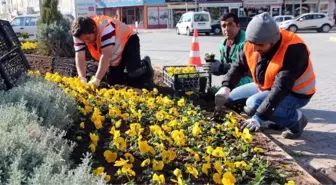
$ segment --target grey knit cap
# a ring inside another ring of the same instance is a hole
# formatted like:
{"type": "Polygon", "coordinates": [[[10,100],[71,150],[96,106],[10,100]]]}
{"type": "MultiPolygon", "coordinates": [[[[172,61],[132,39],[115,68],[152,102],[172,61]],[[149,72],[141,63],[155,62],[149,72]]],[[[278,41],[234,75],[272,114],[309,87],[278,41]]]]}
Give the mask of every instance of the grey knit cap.
{"type": "Polygon", "coordinates": [[[270,15],[266,12],[264,12],[253,17],[253,18],[248,25],[246,31],[246,41],[249,41],[258,44],[263,44],[272,42],[277,41],[280,39],[280,35],[279,28],[276,23],[270,15]]]}

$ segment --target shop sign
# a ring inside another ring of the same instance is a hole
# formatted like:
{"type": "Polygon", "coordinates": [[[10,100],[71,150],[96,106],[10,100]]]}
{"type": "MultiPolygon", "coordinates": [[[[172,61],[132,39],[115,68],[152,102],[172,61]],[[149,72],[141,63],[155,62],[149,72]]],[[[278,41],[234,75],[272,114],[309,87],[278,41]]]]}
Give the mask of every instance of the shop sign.
{"type": "Polygon", "coordinates": [[[217,2],[221,0],[165,0],[166,3],[176,3],[181,2],[179,3],[188,2],[193,2],[197,1],[199,3],[213,2],[217,2]]]}
{"type": "Polygon", "coordinates": [[[245,5],[249,4],[248,5],[256,4],[258,5],[263,4],[267,5],[272,4],[282,4],[283,2],[283,0],[245,0],[244,2],[244,6],[245,5]]]}
{"type": "Polygon", "coordinates": [[[165,0],[145,0],[144,3],[144,4],[149,5],[153,5],[156,4],[154,5],[164,4],[165,2],[165,0]]]}
{"type": "Polygon", "coordinates": [[[75,17],[83,17],[87,16],[96,15],[96,7],[95,0],[77,0],[74,2],[75,10],[75,17]]]}
{"type": "Polygon", "coordinates": [[[103,8],[118,7],[135,6],[143,5],[144,4],[144,0],[96,0],[97,7],[99,8],[103,8]]]}

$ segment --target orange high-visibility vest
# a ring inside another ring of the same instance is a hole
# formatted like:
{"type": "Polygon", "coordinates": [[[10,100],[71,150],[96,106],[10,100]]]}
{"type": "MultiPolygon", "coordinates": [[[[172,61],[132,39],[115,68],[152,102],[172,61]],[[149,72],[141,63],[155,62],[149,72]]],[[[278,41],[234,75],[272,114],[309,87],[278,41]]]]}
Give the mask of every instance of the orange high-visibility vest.
{"type": "MultiPolygon", "coordinates": [[[[262,91],[271,89],[272,86],[275,80],[276,76],[281,69],[283,65],[284,59],[285,54],[289,45],[294,44],[301,43],[305,42],[295,34],[286,30],[281,29],[280,32],[282,40],[279,48],[269,63],[265,73],[264,85],[259,84],[256,79],[256,67],[258,60],[259,56],[258,52],[254,51],[253,44],[247,42],[244,46],[244,50],[246,57],[246,59],[254,81],[259,87],[262,91]]],[[[292,89],[293,92],[300,94],[311,95],[316,92],[315,81],[315,75],[312,64],[309,57],[308,65],[304,73],[298,78],[296,80],[292,89]]],[[[308,55],[310,55],[310,51],[308,49],[308,55]]]]}
{"type": "Polygon", "coordinates": [[[120,63],[123,51],[126,44],[130,36],[134,33],[133,28],[132,28],[125,24],[121,22],[110,17],[106,16],[102,15],[104,16],[90,16],[94,21],[96,25],[96,46],[95,48],[94,43],[88,43],[87,46],[90,53],[92,57],[96,59],[98,62],[100,59],[102,54],[101,49],[101,36],[104,29],[107,25],[112,23],[114,24],[115,34],[115,44],[112,49],[111,51],[113,54],[110,65],[112,66],[116,66],[120,63]]]}

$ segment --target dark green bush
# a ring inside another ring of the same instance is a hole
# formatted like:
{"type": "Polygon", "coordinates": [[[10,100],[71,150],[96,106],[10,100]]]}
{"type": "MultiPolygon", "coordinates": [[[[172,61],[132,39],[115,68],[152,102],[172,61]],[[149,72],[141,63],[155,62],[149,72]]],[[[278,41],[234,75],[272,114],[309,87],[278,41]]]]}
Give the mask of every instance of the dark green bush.
{"type": "Polygon", "coordinates": [[[49,24],[41,23],[39,24],[38,29],[37,35],[37,39],[39,43],[38,48],[40,52],[41,53],[48,56],[63,57],[74,57],[75,51],[74,51],[72,35],[71,34],[71,25],[69,21],[64,19],[62,19],[49,24]]]}
{"type": "Polygon", "coordinates": [[[39,22],[39,23],[43,24],[47,24],[48,25],[61,20],[62,18],[62,14],[58,10],[57,5],[58,7],[58,0],[43,0],[41,16],[39,22]]]}

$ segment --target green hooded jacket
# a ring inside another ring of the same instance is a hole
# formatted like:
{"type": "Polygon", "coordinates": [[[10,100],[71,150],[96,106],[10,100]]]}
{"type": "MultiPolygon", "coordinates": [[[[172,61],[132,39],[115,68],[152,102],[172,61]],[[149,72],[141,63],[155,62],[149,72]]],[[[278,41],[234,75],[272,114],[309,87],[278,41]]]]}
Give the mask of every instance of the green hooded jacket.
{"type": "MultiPolygon", "coordinates": [[[[220,61],[223,63],[230,63],[235,62],[238,56],[237,56],[240,51],[243,50],[245,41],[245,32],[244,30],[240,30],[236,38],[235,39],[234,43],[231,47],[231,49],[228,55],[225,53],[227,53],[226,46],[227,39],[226,37],[222,43],[221,41],[220,48],[220,61]]],[[[244,77],[243,76],[236,87],[253,82],[253,80],[251,77],[247,76],[244,77]]]]}

